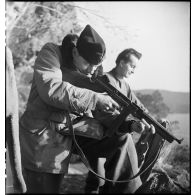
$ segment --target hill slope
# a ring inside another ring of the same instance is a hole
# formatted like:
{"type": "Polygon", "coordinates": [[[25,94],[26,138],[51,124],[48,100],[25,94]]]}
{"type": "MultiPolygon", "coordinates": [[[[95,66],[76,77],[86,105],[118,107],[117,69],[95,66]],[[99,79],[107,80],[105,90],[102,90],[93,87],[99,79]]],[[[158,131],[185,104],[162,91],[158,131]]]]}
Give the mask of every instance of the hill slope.
{"type": "MultiPolygon", "coordinates": [[[[187,92],[176,92],[164,90],[159,90],[163,98],[165,104],[170,108],[170,112],[175,113],[189,113],[190,111],[190,94],[187,92]]],[[[135,90],[135,93],[139,92],[143,94],[151,94],[156,90],[147,89],[143,89],[145,90],[135,90]]]]}

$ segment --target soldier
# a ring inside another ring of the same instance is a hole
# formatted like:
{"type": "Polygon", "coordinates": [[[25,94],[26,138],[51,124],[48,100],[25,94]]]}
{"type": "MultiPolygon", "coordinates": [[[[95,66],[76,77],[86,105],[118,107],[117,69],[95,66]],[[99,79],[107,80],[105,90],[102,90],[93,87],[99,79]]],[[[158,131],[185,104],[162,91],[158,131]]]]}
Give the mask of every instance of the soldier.
{"type": "MultiPolygon", "coordinates": [[[[132,101],[139,105],[145,112],[149,112],[148,111],[139,100],[131,89],[129,84],[125,80],[125,78],[129,78],[134,72],[142,55],[133,48],[129,48],[124,50],[117,56],[116,61],[116,66],[109,72],[105,74],[110,84],[126,96],[132,101]]],[[[139,175],[136,179],[131,181],[127,184],[118,184],[116,189],[116,186],[109,182],[105,182],[105,181],[96,177],[90,172],[89,173],[86,182],[85,190],[88,192],[94,192],[98,193],[100,191],[103,193],[126,192],[130,192],[131,193],[135,191],[141,184],[139,175]],[[128,185],[127,190],[124,186],[128,185]]],[[[155,131],[153,124],[151,126],[144,120],[140,121],[129,115],[119,128],[119,132],[125,134],[133,132],[141,133],[145,130],[151,130],[154,135],[155,131]]],[[[137,156],[136,150],[130,134],[128,134],[129,138],[127,149],[130,155],[128,156],[131,163],[131,165],[126,173],[126,178],[129,178],[138,173],[137,156]]],[[[105,178],[104,166],[107,159],[99,158],[95,161],[94,159],[94,164],[92,165],[97,172],[105,178]]],[[[112,119],[111,114],[109,118],[108,113],[110,111],[105,112],[99,111],[101,112],[96,112],[95,117],[99,119],[103,123],[109,126],[112,124],[112,119]]]]}
{"type": "MultiPolygon", "coordinates": [[[[71,135],[64,136],[59,133],[61,125],[67,126],[67,117],[70,116],[72,121],[80,117],[87,115],[92,111],[98,110],[103,112],[112,111],[112,117],[119,114],[118,110],[119,106],[114,100],[104,93],[96,92],[92,86],[83,83],[99,67],[104,59],[106,50],[105,43],[98,33],[88,24],[81,33],[79,37],[75,35],[66,35],[61,45],[50,43],[45,44],[39,53],[35,62],[34,69],[34,75],[26,110],[20,120],[20,136],[22,160],[22,164],[24,168],[24,174],[27,187],[27,193],[59,193],[59,189],[62,179],[67,172],[72,150],[73,152],[71,135]]],[[[106,162],[103,168],[110,179],[128,179],[133,173],[137,171],[137,160],[128,160],[130,155],[134,156],[132,149],[129,146],[133,144],[131,137],[128,133],[120,135],[114,135],[110,138],[106,137],[101,140],[77,136],[77,140],[83,151],[91,164],[100,157],[104,157],[106,162]]],[[[134,187],[130,191],[128,183],[122,185],[116,184],[115,188],[122,192],[135,191],[141,184],[139,177],[134,182],[134,187]]]]}

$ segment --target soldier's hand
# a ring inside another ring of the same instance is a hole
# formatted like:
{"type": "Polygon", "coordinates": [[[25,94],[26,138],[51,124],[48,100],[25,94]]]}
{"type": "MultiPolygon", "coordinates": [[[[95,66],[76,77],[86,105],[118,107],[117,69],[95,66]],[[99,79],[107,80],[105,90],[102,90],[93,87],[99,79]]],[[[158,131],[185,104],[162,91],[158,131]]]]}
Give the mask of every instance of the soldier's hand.
{"type": "Polygon", "coordinates": [[[97,109],[101,110],[99,111],[107,112],[111,112],[117,115],[118,114],[120,114],[120,112],[118,111],[120,107],[118,103],[114,101],[111,97],[106,94],[98,94],[98,100],[96,105],[97,109]]]}
{"type": "Polygon", "coordinates": [[[151,123],[151,125],[147,123],[143,118],[141,121],[137,121],[133,122],[133,124],[131,126],[131,130],[140,134],[144,131],[149,132],[151,132],[153,134],[155,133],[155,129],[153,125],[151,123]]]}
{"type": "Polygon", "coordinates": [[[166,119],[159,119],[158,122],[166,128],[168,128],[169,125],[170,127],[170,122],[166,119]]]}

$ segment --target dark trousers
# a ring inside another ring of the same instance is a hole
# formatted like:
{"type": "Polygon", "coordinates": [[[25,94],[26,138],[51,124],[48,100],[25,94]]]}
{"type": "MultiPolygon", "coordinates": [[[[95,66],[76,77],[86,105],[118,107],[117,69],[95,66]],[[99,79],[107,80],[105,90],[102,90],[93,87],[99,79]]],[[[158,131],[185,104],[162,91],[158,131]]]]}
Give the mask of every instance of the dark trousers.
{"type": "MultiPolygon", "coordinates": [[[[100,141],[86,138],[84,137],[77,137],[77,141],[79,145],[82,149],[88,160],[93,170],[102,176],[114,180],[127,180],[138,172],[138,166],[137,155],[134,143],[130,134],[127,134],[121,135],[115,135],[110,138],[106,138],[100,141]]],[[[85,190],[87,193],[92,192],[98,192],[101,185],[101,193],[133,193],[140,187],[141,183],[140,176],[131,181],[126,183],[118,183],[108,182],[101,179],[95,176],[90,172],[89,173],[86,182],[85,190]]]]}
{"type": "MultiPolygon", "coordinates": [[[[121,135],[115,135],[110,138],[105,138],[101,141],[78,136],[76,138],[79,145],[82,149],[90,164],[94,171],[106,178],[114,180],[126,180],[136,174],[138,170],[137,156],[134,144],[132,138],[130,134],[121,135]]],[[[40,173],[28,170],[25,170],[25,181],[27,185],[27,193],[59,193],[60,184],[65,174],[40,173]]],[[[100,186],[102,186],[102,193],[134,193],[141,184],[141,181],[139,177],[127,183],[120,183],[104,182],[104,180],[98,178],[90,173],[89,174],[86,183],[85,191],[87,192],[98,191],[100,186]]],[[[76,149],[72,151],[76,154],[76,149]]]]}
{"type": "Polygon", "coordinates": [[[27,188],[27,195],[28,193],[33,194],[50,194],[50,193],[54,194],[59,193],[60,185],[64,176],[64,174],[57,174],[38,172],[32,171],[28,169],[24,169],[24,176],[27,188]]]}

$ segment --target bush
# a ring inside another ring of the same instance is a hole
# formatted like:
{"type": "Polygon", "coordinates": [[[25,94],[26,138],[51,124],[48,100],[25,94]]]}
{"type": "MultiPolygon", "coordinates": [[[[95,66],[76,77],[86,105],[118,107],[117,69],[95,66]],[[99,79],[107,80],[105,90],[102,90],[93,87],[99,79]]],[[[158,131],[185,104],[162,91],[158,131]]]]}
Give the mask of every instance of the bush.
{"type": "Polygon", "coordinates": [[[171,151],[167,159],[167,163],[177,166],[180,165],[180,166],[185,163],[189,163],[190,158],[189,151],[189,146],[187,145],[176,145],[171,151]]]}

